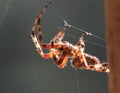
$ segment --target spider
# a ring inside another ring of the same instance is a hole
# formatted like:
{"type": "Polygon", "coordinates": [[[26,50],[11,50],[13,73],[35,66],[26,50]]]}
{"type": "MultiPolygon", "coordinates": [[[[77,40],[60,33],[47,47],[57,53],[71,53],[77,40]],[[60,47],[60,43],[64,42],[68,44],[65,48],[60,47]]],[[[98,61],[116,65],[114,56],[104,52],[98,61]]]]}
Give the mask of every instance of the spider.
{"type": "Polygon", "coordinates": [[[86,53],[84,53],[85,48],[84,37],[85,33],[82,33],[81,38],[80,36],[79,40],[76,45],[74,45],[66,41],[62,41],[62,40],[64,36],[66,31],[67,31],[67,27],[69,27],[69,25],[64,25],[64,26],[53,38],[48,44],[43,42],[42,38],[41,25],[41,19],[45,11],[50,4],[52,4],[52,2],[48,2],[50,3],[46,4],[37,17],[35,18],[34,23],[32,27],[32,31],[31,36],[33,41],[35,45],[37,50],[41,57],[46,59],[51,58],[56,65],[60,68],[64,68],[65,67],[68,60],[69,58],[71,61],[72,68],[73,67],[79,69],[84,69],[100,72],[106,72],[106,73],[110,72],[109,68],[109,64],[107,63],[101,63],[99,59],[96,57],[86,53]],[[44,53],[42,49],[43,48],[47,49],[51,52],[47,53],[44,53]],[[37,34],[37,36],[35,33],[36,27],[38,31],[37,34]]]}

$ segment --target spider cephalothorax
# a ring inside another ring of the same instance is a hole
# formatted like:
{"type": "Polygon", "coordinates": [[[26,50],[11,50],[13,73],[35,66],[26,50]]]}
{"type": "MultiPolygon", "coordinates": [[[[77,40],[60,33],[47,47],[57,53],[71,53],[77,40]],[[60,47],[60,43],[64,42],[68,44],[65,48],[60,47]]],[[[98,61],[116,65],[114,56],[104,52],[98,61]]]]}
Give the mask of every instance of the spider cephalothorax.
{"type": "Polygon", "coordinates": [[[64,68],[64,67],[70,58],[71,62],[72,67],[77,68],[79,68],[91,70],[101,72],[109,72],[109,70],[108,63],[101,63],[99,59],[94,56],[91,55],[84,52],[85,48],[85,44],[83,38],[84,40],[84,32],[81,36],[79,40],[76,45],[74,45],[66,41],[62,41],[63,38],[67,29],[67,27],[69,27],[70,26],[65,24],[63,28],[55,35],[51,41],[47,44],[42,41],[42,37],[41,26],[40,21],[42,16],[46,9],[52,2],[49,2],[48,4],[44,6],[44,7],[34,21],[34,24],[33,24],[31,36],[35,45],[37,50],[41,57],[46,58],[44,59],[52,58],[55,64],[60,68],[64,68]],[[51,52],[47,53],[44,53],[42,49],[43,48],[47,49],[51,52]],[[37,27],[38,33],[38,34],[36,37],[35,31],[37,27]]]}

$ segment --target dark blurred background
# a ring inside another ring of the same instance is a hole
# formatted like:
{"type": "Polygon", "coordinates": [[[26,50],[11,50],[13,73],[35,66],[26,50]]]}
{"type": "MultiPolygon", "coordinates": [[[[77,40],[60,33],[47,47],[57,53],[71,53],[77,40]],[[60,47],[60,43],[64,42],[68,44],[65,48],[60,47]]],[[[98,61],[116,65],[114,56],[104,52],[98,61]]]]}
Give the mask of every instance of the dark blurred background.
{"type": "MultiPolygon", "coordinates": [[[[69,62],[68,66],[63,69],[59,69],[52,61],[51,59],[46,60],[40,57],[35,48],[35,46],[30,36],[31,32],[31,28],[34,20],[37,15],[42,8],[49,0],[0,0],[0,93],[108,93],[108,89],[107,85],[108,81],[108,77],[107,74],[90,71],[82,70],[77,70],[71,67],[69,62]]],[[[103,38],[105,40],[105,32],[104,9],[104,0],[50,0],[54,3],[47,10],[42,19],[42,26],[43,38],[44,42],[48,43],[64,24],[58,15],[60,15],[71,24],[103,38]]],[[[98,57],[101,61],[106,61],[106,47],[102,47],[97,44],[105,45],[106,42],[100,40],[90,36],[85,36],[86,44],[86,48],[85,52],[98,57]]],[[[76,43],[80,36],[81,32],[71,28],[69,28],[66,35],[64,39],[74,44],[76,43]]]]}

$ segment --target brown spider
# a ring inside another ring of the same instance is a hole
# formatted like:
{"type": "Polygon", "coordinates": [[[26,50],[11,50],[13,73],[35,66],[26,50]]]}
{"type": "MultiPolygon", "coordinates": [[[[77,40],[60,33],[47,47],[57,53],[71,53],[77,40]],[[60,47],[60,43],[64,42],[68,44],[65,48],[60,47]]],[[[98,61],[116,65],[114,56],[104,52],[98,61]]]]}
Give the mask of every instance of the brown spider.
{"type": "Polygon", "coordinates": [[[99,59],[94,56],[90,55],[91,54],[84,53],[85,48],[85,44],[83,39],[84,37],[84,32],[81,36],[79,40],[76,45],[70,44],[70,43],[66,41],[62,41],[63,38],[66,31],[67,27],[69,27],[68,25],[64,25],[64,26],[53,38],[50,42],[49,44],[43,43],[42,39],[41,24],[40,25],[41,18],[43,15],[46,9],[52,2],[49,2],[48,4],[44,6],[44,7],[41,11],[37,17],[34,21],[34,23],[32,27],[32,31],[31,36],[33,41],[35,45],[37,50],[41,57],[46,58],[44,59],[52,58],[53,60],[59,68],[64,68],[64,67],[66,64],[69,58],[70,60],[71,58],[71,63],[72,67],[76,68],[85,69],[91,70],[99,72],[107,72],[111,71],[109,69],[108,63],[101,63],[99,59]],[[50,51],[49,53],[45,53],[43,52],[42,47],[49,50],[50,51]],[[38,31],[38,35],[36,37],[35,33],[36,27],[38,31]]]}

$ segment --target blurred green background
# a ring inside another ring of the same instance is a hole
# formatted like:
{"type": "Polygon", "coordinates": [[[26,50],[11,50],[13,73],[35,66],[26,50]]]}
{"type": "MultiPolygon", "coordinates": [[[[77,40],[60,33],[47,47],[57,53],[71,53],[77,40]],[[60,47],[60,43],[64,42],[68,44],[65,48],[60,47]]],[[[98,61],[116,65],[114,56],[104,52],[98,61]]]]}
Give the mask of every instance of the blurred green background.
{"type": "MultiPolygon", "coordinates": [[[[35,48],[35,46],[30,36],[31,32],[31,28],[34,20],[37,15],[42,8],[49,0],[0,0],[0,93],[80,93],[108,93],[108,88],[107,84],[108,82],[108,78],[107,74],[89,71],[83,70],[77,70],[71,67],[69,62],[68,66],[63,69],[60,69],[52,62],[51,58],[47,60],[40,57],[35,48]]],[[[43,38],[44,42],[48,43],[64,24],[58,15],[58,13],[66,20],[71,24],[88,31],[89,32],[101,37],[105,40],[105,32],[104,1],[102,0],[50,0],[54,3],[47,10],[42,19],[42,26],[43,38]]],[[[98,57],[101,61],[106,61],[106,47],[101,47],[96,44],[92,44],[95,42],[104,46],[106,42],[97,39],[90,36],[85,36],[86,44],[86,48],[85,52],[98,57]]],[[[81,34],[81,32],[74,29],[69,28],[65,36],[64,40],[66,40],[73,44],[75,44],[79,38],[81,34]]],[[[43,50],[47,53],[49,51],[43,50]]]]}

